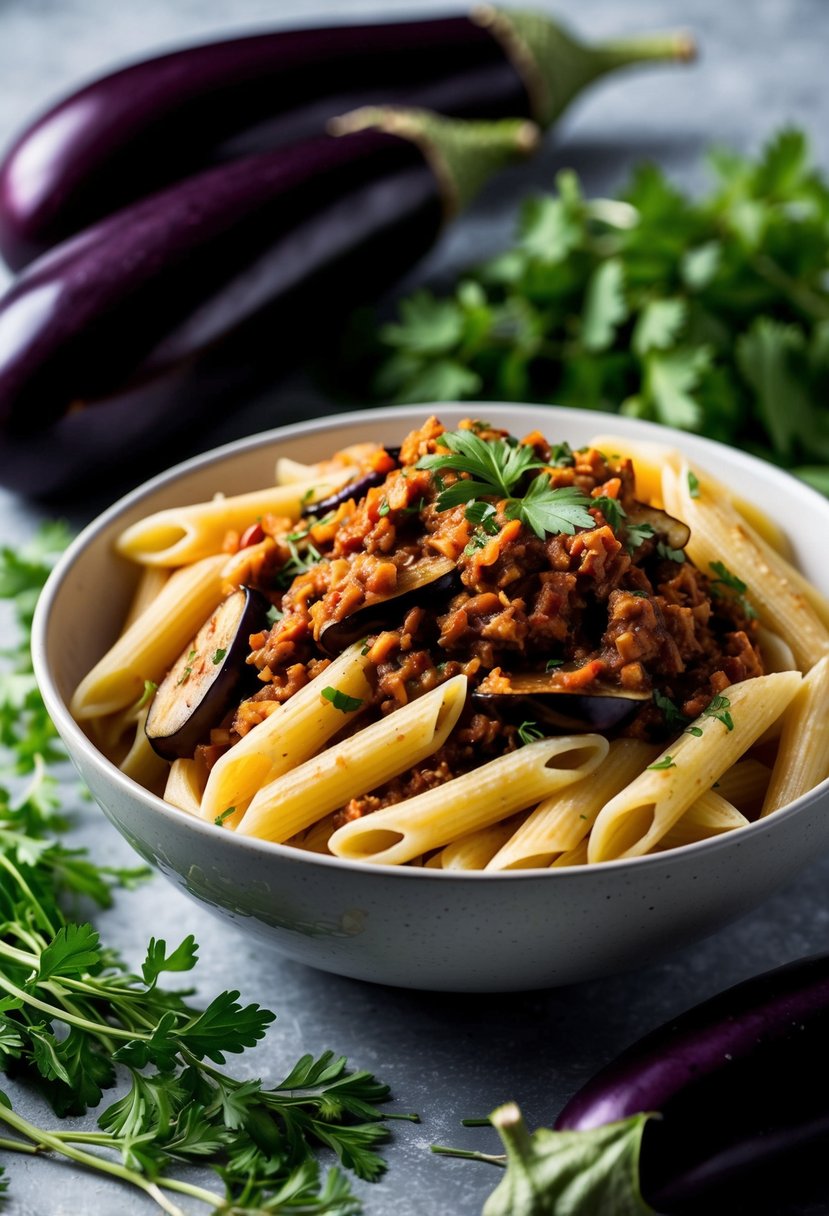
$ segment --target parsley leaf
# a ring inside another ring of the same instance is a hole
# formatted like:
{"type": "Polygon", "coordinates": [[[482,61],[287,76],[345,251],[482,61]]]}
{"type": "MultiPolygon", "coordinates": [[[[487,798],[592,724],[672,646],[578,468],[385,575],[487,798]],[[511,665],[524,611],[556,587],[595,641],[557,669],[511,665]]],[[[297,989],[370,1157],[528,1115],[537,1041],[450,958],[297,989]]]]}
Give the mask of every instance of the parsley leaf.
{"type": "Polygon", "coordinates": [[[450,469],[470,474],[472,481],[458,482],[440,495],[437,503],[439,511],[462,502],[486,495],[510,498],[526,474],[531,469],[543,467],[543,462],[538,459],[532,447],[500,439],[485,441],[469,430],[442,434],[438,441],[448,452],[424,456],[416,463],[418,468],[433,470],[450,469]],[[468,487],[458,497],[458,486],[468,487]]]}
{"type": "Polygon", "coordinates": [[[538,475],[531,483],[523,499],[511,499],[504,510],[508,519],[518,519],[533,530],[538,537],[543,539],[545,535],[561,533],[572,535],[577,527],[594,528],[595,522],[587,509],[593,501],[576,487],[552,488],[548,476],[538,475]]]}
{"type": "Polygon", "coordinates": [[[526,745],[544,738],[546,733],[533,721],[523,721],[517,729],[518,737],[522,745],[526,745]]]}
{"type": "Polygon", "coordinates": [[[671,755],[667,754],[660,760],[646,767],[648,771],[657,771],[666,770],[677,766],[671,755]]]}
{"type": "Polygon", "coordinates": [[[362,699],[353,697],[331,686],[328,686],[321,690],[321,696],[332,703],[334,707],[344,713],[354,712],[360,708],[363,704],[362,699]]]}

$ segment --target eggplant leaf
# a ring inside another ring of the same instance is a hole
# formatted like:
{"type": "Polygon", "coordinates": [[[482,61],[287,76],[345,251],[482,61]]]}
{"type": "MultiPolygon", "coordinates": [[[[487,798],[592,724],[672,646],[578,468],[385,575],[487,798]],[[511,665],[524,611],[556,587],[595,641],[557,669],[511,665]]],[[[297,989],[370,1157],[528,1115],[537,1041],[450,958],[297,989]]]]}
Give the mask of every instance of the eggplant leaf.
{"type": "Polygon", "coordinates": [[[639,1185],[639,1157],[642,1134],[649,1115],[641,1114],[587,1131],[557,1131],[541,1128],[531,1135],[516,1103],[506,1103],[489,1117],[506,1147],[506,1174],[484,1205],[482,1216],[595,1216],[600,1212],[615,1216],[642,1216],[653,1212],[641,1196],[639,1185]]]}

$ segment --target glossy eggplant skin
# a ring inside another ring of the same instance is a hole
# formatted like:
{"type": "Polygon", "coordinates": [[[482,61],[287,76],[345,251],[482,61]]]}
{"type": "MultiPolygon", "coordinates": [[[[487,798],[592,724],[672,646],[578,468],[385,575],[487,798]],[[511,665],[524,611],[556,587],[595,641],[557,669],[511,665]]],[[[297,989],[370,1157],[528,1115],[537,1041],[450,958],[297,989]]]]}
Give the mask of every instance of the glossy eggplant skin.
{"type": "Polygon", "coordinates": [[[780,1184],[789,1198],[798,1186],[808,1187],[811,1173],[819,1172],[825,1199],[825,1148],[829,1127],[829,954],[805,959],[741,983],[687,1012],[635,1044],[589,1082],[566,1106],[555,1123],[558,1129],[585,1130],[644,1111],[660,1115],[647,1123],[639,1168],[643,1195],[661,1214],[714,1212],[781,1213],[780,1184]]]}
{"type": "Polygon", "coordinates": [[[152,701],[146,720],[145,733],[150,744],[161,757],[169,760],[192,756],[197,744],[207,741],[211,729],[218,725],[236,698],[241,695],[246,686],[256,687],[256,672],[244,663],[249,651],[249,636],[265,627],[269,603],[260,592],[244,586],[234,590],[211,616],[159,686],[152,701]]]}
{"type": "Polygon", "coordinates": [[[454,117],[531,116],[527,91],[496,37],[467,16],[430,20],[270,32],[189,48],[136,63],[93,82],[58,103],[23,131],[0,165],[0,250],[11,268],[19,269],[49,248],[119,208],[241,152],[253,153],[322,131],[328,117],[377,101],[423,106],[454,117]]]}
{"type": "MultiPolygon", "coordinates": [[[[22,274],[0,305],[0,351],[0,421],[21,456],[33,442],[43,447],[45,428],[78,401],[106,427],[105,406],[94,403],[148,382],[223,345],[236,355],[225,360],[231,367],[245,347],[267,351],[273,377],[298,358],[319,333],[326,316],[333,316],[390,284],[431,246],[441,227],[443,211],[437,183],[421,152],[408,140],[372,129],[337,137],[324,136],[275,152],[247,157],[189,179],[104,220],[40,259],[22,274]]],[[[199,400],[180,401],[180,425],[199,415],[199,400]]]]}

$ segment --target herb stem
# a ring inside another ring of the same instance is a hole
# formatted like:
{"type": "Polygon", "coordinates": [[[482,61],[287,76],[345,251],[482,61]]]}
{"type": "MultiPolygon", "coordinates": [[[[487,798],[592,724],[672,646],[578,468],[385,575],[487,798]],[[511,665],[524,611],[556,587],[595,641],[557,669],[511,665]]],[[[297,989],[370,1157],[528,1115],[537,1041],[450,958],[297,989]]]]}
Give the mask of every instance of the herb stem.
{"type": "Polygon", "coordinates": [[[53,936],[57,929],[51,922],[47,914],[20,872],[1,851],[0,853],[0,866],[6,870],[18,885],[26,899],[30,901],[34,911],[47,933],[53,936]]]}
{"type": "Polygon", "coordinates": [[[129,1031],[107,1026],[99,1022],[94,1022],[42,1001],[31,993],[14,984],[6,977],[0,974],[0,987],[13,996],[21,1000],[25,1005],[29,1005],[45,1013],[50,1017],[93,1033],[97,1035],[109,1035],[127,1041],[137,1038],[149,1041],[150,1035],[140,1032],[129,1031]]]}
{"type": "MultiPolygon", "coordinates": [[[[110,1175],[137,1187],[150,1197],[170,1216],[187,1216],[184,1212],[164,1195],[160,1188],[165,1185],[169,1189],[188,1189],[184,1191],[218,1207],[223,1202],[218,1195],[184,1184],[171,1187],[170,1183],[175,1180],[159,1178],[155,1181],[149,1181],[134,1171],[100,1156],[77,1149],[49,1131],[37,1127],[9,1108],[0,1105],[0,1120],[35,1143],[35,1151],[39,1148],[45,1148],[58,1153],[84,1166],[110,1175]]],[[[15,1151],[32,1152],[27,1146],[9,1140],[3,1145],[15,1151]]]]}

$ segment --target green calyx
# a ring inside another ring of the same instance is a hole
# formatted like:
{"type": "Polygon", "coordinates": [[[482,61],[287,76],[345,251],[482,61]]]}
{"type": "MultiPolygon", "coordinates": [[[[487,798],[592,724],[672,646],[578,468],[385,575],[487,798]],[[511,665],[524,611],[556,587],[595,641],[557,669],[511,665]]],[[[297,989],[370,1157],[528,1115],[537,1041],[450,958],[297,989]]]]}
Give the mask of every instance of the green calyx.
{"type": "Polygon", "coordinates": [[[493,175],[512,162],[528,157],[538,148],[539,134],[536,124],[526,119],[507,119],[495,121],[473,121],[446,118],[427,110],[387,106],[367,106],[343,115],[329,124],[330,133],[337,136],[372,128],[409,140],[418,146],[436,177],[448,219],[466,206],[493,175]]]}
{"type": "Polygon", "coordinates": [[[544,14],[521,10],[503,10],[485,5],[473,10],[472,19],[485,28],[500,42],[524,83],[530,98],[534,118],[544,129],[552,124],[581,90],[604,74],[622,67],[648,62],[669,61],[687,62],[695,57],[694,40],[684,31],[660,33],[585,45],[544,14]]]}
{"type": "Polygon", "coordinates": [[[642,1135],[649,1115],[639,1115],[587,1131],[554,1131],[542,1128],[531,1135],[516,1103],[510,1102],[496,1109],[489,1118],[506,1148],[506,1173],[484,1205],[482,1216],[549,1216],[553,1211],[559,1216],[593,1216],[597,1213],[611,1213],[615,1216],[648,1216],[653,1211],[642,1199],[639,1187],[639,1154],[642,1135]]]}

